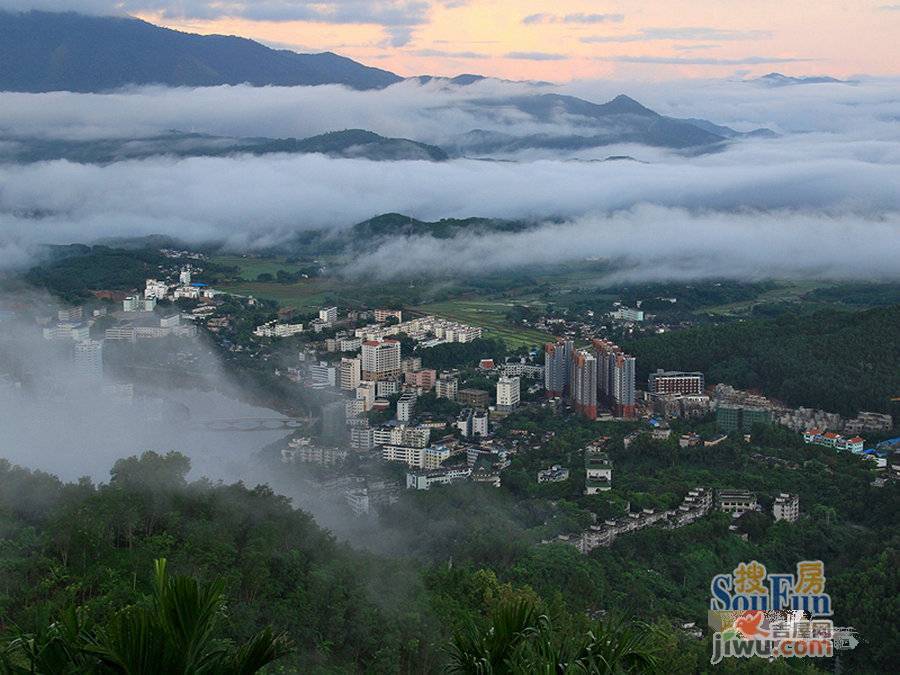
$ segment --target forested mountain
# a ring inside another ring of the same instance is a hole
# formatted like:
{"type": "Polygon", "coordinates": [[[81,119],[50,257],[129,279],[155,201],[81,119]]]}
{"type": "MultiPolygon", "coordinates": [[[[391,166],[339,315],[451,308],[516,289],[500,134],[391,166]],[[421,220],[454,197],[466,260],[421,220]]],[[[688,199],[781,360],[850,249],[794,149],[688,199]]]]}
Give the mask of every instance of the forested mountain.
{"type": "Polygon", "coordinates": [[[619,95],[607,102],[600,104],[571,96],[550,93],[521,96],[477,99],[465,104],[469,109],[484,114],[512,108],[526,115],[537,124],[558,124],[564,120],[573,127],[569,133],[560,133],[557,128],[552,131],[522,135],[492,130],[476,129],[454,139],[454,151],[459,154],[489,154],[539,148],[562,150],[576,150],[622,143],[630,143],[677,149],[712,147],[727,140],[745,137],[774,137],[774,133],[767,129],[759,129],[745,133],[700,119],[680,119],[661,115],[625,95],[619,95]]]}
{"type": "Polygon", "coordinates": [[[343,84],[356,89],[382,88],[403,79],[391,72],[366,66],[333,53],[302,54],[287,50],[274,50],[252,40],[233,36],[214,35],[204,36],[170,30],[130,17],[104,17],[31,11],[26,13],[0,12],[0,90],[36,92],[63,90],[82,92],[100,92],[130,85],[205,86],[246,83],[257,86],[272,85],[290,86],[299,85],[343,84]]]}
{"type": "Polygon", "coordinates": [[[86,140],[0,137],[0,161],[35,162],[62,159],[75,162],[105,164],[123,160],[142,159],[157,156],[192,157],[219,157],[240,154],[264,155],[278,153],[296,154],[319,153],[333,157],[360,158],[378,161],[411,160],[442,161],[447,159],[447,154],[438,147],[403,138],[388,138],[360,128],[327,133],[307,138],[233,138],[196,133],[171,132],[149,137],[86,140]]]}
{"type": "MultiPolygon", "coordinates": [[[[512,606],[533,617],[545,613],[547,621],[522,620],[523,627],[545,625],[555,643],[582,645],[588,629],[616,640],[615,617],[633,617],[654,624],[633,636],[667,673],[699,672],[708,667],[711,644],[679,631],[680,622],[705,616],[711,575],[733,569],[739,561],[757,559],[775,569],[790,570],[797,559],[824,559],[838,623],[855,627],[863,636],[891,628],[891,600],[897,595],[897,540],[890,530],[897,488],[872,488],[870,463],[822,448],[805,447],[796,436],[772,430],[756,441],[803,468],[776,470],[754,460],[754,451],[735,439],[715,448],[678,449],[676,439],[663,443],[643,439],[637,452],[614,449],[618,491],[631,495],[638,507],[669,507],[700,481],[715,487],[739,485],[759,492],[764,501],[789,488],[799,491],[804,517],[796,523],[775,523],[763,516],[736,521],[749,541],[728,530],[735,521],[726,514],[715,514],[677,531],[648,528],[585,556],[568,544],[540,545],[539,540],[584,528],[600,501],[583,495],[583,477],[563,484],[535,485],[532,472],[553,457],[568,464],[583,461],[581,447],[598,433],[596,425],[546,415],[518,422],[556,433],[543,455],[515,455],[499,489],[467,483],[428,491],[407,491],[377,519],[358,523],[353,549],[341,544],[268,488],[186,481],[189,462],[183,455],[148,453],[116,462],[107,484],[63,483],[49,475],[15,468],[0,458],[0,570],[0,671],[6,657],[21,658],[14,638],[22,633],[46,635],[48,622],[75,611],[98,626],[112,625],[127,606],[145,606],[154,560],[165,558],[172,575],[189,575],[205,585],[221,581],[226,602],[219,636],[239,645],[268,627],[287,638],[292,652],[278,661],[275,672],[436,673],[477,653],[512,606]],[[588,619],[602,609],[614,622],[612,630],[588,619]]],[[[845,667],[856,672],[886,672],[897,637],[888,635],[841,657],[845,667]]],[[[619,449],[625,429],[607,425],[619,449]]],[[[816,661],[809,672],[831,665],[816,661]]],[[[538,672],[533,667],[505,672],[538,672]]]]}
{"type": "Polygon", "coordinates": [[[852,415],[862,410],[888,412],[891,397],[900,392],[900,304],[857,313],[825,311],[810,315],[786,314],[771,320],[757,320],[705,327],[656,335],[623,344],[624,348],[637,357],[638,381],[645,381],[649,372],[678,364],[680,369],[703,371],[710,384],[725,382],[741,388],[757,389],[790,405],[812,407],[852,415]]]}

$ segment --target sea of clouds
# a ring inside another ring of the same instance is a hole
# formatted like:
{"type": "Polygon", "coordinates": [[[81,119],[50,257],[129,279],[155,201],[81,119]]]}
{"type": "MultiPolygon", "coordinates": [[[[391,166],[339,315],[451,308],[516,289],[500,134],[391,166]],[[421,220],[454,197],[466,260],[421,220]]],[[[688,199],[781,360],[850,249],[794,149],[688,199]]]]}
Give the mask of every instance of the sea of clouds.
{"type": "Polygon", "coordinates": [[[365,128],[384,135],[442,144],[475,128],[518,135],[577,133],[584,121],[562,113],[541,123],[511,106],[479,106],[480,100],[554,91],[602,102],[624,92],[665,116],[702,118],[743,131],[765,126],[780,134],[779,138],[737,140],[719,152],[695,156],[643,146],[611,147],[575,152],[527,151],[495,161],[467,157],[439,163],[408,161],[387,163],[309,155],[238,156],[219,158],[154,158],[96,165],[60,161],[0,165],[0,268],[27,266],[38,243],[88,242],[108,236],[168,234],[193,242],[220,241],[237,250],[271,246],[304,229],[342,229],[380,213],[399,212],[424,220],[476,216],[529,220],[538,225],[525,233],[483,236],[465,234],[450,243],[425,236],[390,240],[353,263],[350,273],[382,275],[501,269],[598,257],[620,262],[636,277],[733,277],[899,278],[900,263],[900,80],[862,79],[854,84],[803,85],[775,88],[747,81],[687,81],[656,83],[578,82],[552,88],[488,81],[467,87],[405,82],[380,91],[356,92],[338,86],[290,87],[137,88],[108,94],[0,94],[0,139],[57,138],[73,139],[138,138],[174,130],[229,136],[303,137],[344,128],[365,128]],[[594,162],[611,154],[627,154],[640,161],[594,162]]]}

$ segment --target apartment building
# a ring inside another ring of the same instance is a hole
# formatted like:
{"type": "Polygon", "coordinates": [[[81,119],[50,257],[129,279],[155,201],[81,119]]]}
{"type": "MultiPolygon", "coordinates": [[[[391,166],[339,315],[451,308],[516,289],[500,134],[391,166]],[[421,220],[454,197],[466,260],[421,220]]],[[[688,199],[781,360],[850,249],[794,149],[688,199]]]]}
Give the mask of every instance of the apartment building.
{"type": "Polygon", "coordinates": [[[788,522],[795,522],[799,517],[799,495],[787,493],[780,493],[776,498],[773,504],[773,516],[775,521],[784,520],[788,522]]]}
{"type": "Polygon", "coordinates": [[[401,350],[400,341],[387,339],[385,340],[365,340],[361,346],[361,367],[363,379],[376,381],[398,376],[401,372],[400,362],[401,358],[401,350]]]}
{"type": "Polygon", "coordinates": [[[748,511],[757,510],[758,506],[756,494],[746,490],[718,490],[716,496],[718,510],[739,516],[748,511]]]}
{"type": "Polygon", "coordinates": [[[521,390],[519,377],[511,377],[501,376],[498,380],[496,387],[496,403],[499,410],[507,412],[515,409],[520,403],[521,390]]]}
{"type": "Polygon", "coordinates": [[[665,371],[660,369],[651,374],[648,379],[648,394],[653,395],[673,394],[690,395],[698,395],[703,394],[705,387],[705,378],[703,373],[697,372],[665,371]]]}

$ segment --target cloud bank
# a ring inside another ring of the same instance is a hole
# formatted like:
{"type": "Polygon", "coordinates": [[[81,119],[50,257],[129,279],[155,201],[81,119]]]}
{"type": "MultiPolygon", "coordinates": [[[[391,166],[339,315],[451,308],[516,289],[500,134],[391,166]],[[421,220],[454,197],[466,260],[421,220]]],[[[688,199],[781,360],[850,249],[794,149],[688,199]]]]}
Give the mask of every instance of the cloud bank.
{"type": "MultiPolygon", "coordinates": [[[[721,275],[827,276],[844,278],[897,277],[900,212],[900,91],[895,80],[772,90],[746,81],[685,82],[661,84],[578,82],[558,90],[602,102],[624,91],[662,113],[680,117],[702,117],[743,130],[766,126],[786,135],[774,140],[742,139],[718,153],[692,157],[640,146],[610,147],[575,152],[525,151],[506,158],[516,161],[374,162],[309,155],[178,159],[158,158],[101,166],[59,162],[0,166],[0,267],[22,266],[37,243],[88,241],[101,237],[163,233],[193,241],[223,241],[233,248],[272,246],[308,229],[341,229],[384,212],[401,212],[423,220],[478,216],[552,223],[523,235],[443,242],[444,251],[430,240],[398,240],[356,262],[353,272],[422,274],[452,265],[467,270],[467,259],[495,268],[597,257],[616,258],[636,274],[721,275]],[[641,161],[594,162],[612,154],[628,154],[641,161]]],[[[0,94],[0,135],[78,138],[129,137],[176,129],[233,136],[306,136],[340,128],[363,127],[384,134],[435,143],[478,127],[519,134],[578,130],[578,121],[562,114],[543,124],[516,110],[493,106],[488,113],[469,104],[474,98],[527,93],[527,86],[490,82],[462,88],[434,82],[424,86],[409,82],[377,92],[352,92],[339,87],[278,88],[141,89],[107,95],[45,94],[0,94]]]]}

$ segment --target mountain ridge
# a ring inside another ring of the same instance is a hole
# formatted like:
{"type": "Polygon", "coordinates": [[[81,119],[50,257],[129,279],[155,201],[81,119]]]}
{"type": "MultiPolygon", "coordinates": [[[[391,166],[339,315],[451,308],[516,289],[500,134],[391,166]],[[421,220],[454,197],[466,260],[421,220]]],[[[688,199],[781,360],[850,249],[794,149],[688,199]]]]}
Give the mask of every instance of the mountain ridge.
{"type": "Polygon", "coordinates": [[[281,86],[339,84],[362,90],[383,88],[404,79],[389,71],[370,67],[331,52],[303,54],[287,50],[275,50],[250,39],[234,36],[192,34],[160,27],[132,17],[91,16],[72,12],[10,12],[0,10],[0,90],[34,92],[65,90],[88,93],[107,91],[130,85],[209,86],[246,83],[256,86],[274,85],[281,86]]]}
{"type": "Polygon", "coordinates": [[[281,153],[292,154],[321,154],[333,157],[366,159],[376,161],[412,160],[443,161],[449,158],[440,147],[404,138],[389,138],[364,129],[345,129],[303,138],[231,138],[198,133],[186,133],[175,130],[149,137],[120,139],[99,139],[91,141],[77,141],[57,139],[19,138],[0,137],[0,160],[28,162],[63,160],[86,164],[106,164],[118,161],[144,159],[156,156],[195,157],[218,157],[242,154],[261,155],[281,153]]]}

